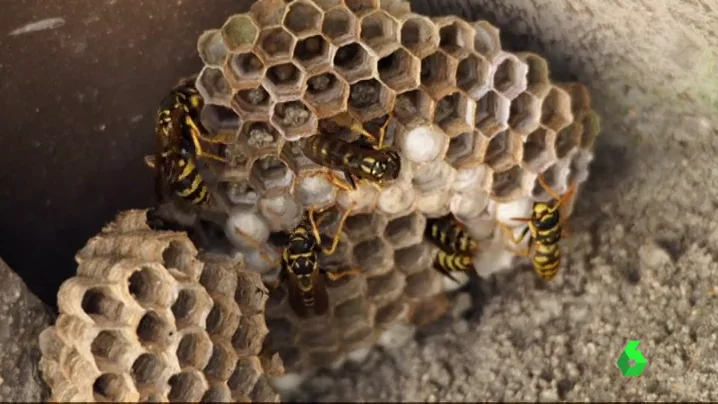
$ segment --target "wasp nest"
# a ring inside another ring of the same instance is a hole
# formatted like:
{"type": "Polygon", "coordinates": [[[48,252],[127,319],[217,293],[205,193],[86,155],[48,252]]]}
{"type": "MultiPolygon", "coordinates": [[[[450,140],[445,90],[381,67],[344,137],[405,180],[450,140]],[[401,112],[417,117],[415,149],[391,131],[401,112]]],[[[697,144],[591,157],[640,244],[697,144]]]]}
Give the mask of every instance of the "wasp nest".
{"type": "Polygon", "coordinates": [[[265,244],[273,231],[291,232],[307,209],[329,209],[333,216],[321,229],[329,240],[338,227],[336,218],[353,206],[336,254],[321,258],[323,269],[362,268],[363,274],[328,284],[332,307],[326,316],[305,320],[296,317],[283,297],[271,298],[267,309],[270,347],[280,352],[289,372],[305,373],[319,366],[339,364],[347,358],[360,357],[374,344],[390,341],[413,326],[436,319],[448,308],[443,291],[452,284],[431,268],[437,250],[422,238],[426,219],[453,213],[484,246],[475,256],[476,271],[482,276],[509,267],[517,249],[497,227],[497,221],[522,230],[509,218],[529,216],[533,202],[551,199],[536,179],[540,173],[557,193],[566,193],[571,182],[585,182],[599,124],[586,89],[578,84],[552,84],[546,60],[532,53],[510,53],[501,49],[498,29],[484,21],[470,23],[456,17],[430,18],[411,12],[408,2],[397,0],[259,0],[247,14],[232,15],[221,28],[204,32],[197,44],[204,65],[196,83],[206,102],[202,120],[209,130],[233,133],[234,139],[225,152],[229,162],[219,175],[219,188],[233,207],[227,225],[228,236],[247,258],[249,268],[271,277],[278,266],[261,257],[257,247],[239,233],[265,244]],[[323,130],[323,123],[344,113],[364,124],[391,113],[387,141],[401,153],[402,169],[398,180],[382,188],[361,180],[356,191],[347,191],[334,186],[327,176],[329,170],[311,162],[301,153],[303,141],[323,130]]]}
{"type": "Polygon", "coordinates": [[[151,231],[147,226],[145,211],[129,211],[121,215],[88,243],[75,257],[79,264],[77,276],[65,282],[58,293],[59,316],[55,325],[45,330],[40,337],[42,374],[52,389],[52,401],[171,401],[182,402],[211,401],[248,401],[261,402],[278,401],[279,397],[268,383],[267,374],[281,374],[283,369],[279,358],[259,357],[267,331],[263,313],[267,292],[258,274],[244,270],[243,265],[226,258],[206,256],[200,261],[194,246],[183,233],[151,231]]]}

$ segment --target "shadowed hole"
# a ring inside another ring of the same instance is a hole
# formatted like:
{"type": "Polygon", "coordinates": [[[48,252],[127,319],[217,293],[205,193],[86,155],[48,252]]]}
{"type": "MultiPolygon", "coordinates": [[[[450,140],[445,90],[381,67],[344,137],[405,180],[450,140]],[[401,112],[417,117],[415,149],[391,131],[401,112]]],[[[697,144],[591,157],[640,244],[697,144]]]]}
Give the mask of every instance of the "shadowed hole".
{"type": "Polygon", "coordinates": [[[91,317],[95,322],[116,323],[122,321],[122,314],[123,304],[119,301],[111,297],[110,291],[100,288],[90,288],[84,292],[81,304],[83,311],[91,317]]]}
{"type": "Polygon", "coordinates": [[[132,377],[138,387],[155,382],[160,375],[163,369],[163,365],[159,358],[153,354],[149,353],[144,353],[137,358],[132,365],[132,377]]]}
{"type": "Polygon", "coordinates": [[[184,372],[173,375],[169,380],[170,390],[167,398],[172,402],[195,402],[199,400],[204,392],[203,384],[200,376],[193,372],[184,372]]]}
{"type": "Polygon", "coordinates": [[[336,40],[350,33],[352,26],[352,16],[349,12],[342,8],[337,8],[329,11],[325,14],[322,30],[325,35],[331,39],[336,40]]]}
{"type": "Polygon", "coordinates": [[[178,298],[172,306],[172,313],[174,314],[175,318],[178,323],[185,321],[190,317],[195,308],[197,304],[197,298],[194,292],[190,290],[186,289],[182,289],[179,293],[178,298]]]}
{"type": "Polygon", "coordinates": [[[155,273],[153,269],[147,268],[143,268],[140,270],[135,272],[130,276],[128,284],[129,293],[142,305],[153,304],[157,304],[162,301],[162,279],[155,273]]]}
{"type": "Polygon", "coordinates": [[[95,400],[99,402],[105,401],[116,402],[121,400],[129,389],[121,375],[110,373],[105,373],[98,377],[93,384],[93,395],[95,400]]]}
{"type": "Polygon", "coordinates": [[[136,333],[140,341],[144,345],[155,345],[164,346],[168,339],[172,333],[170,327],[156,312],[148,311],[141,319],[137,328],[136,333]]]}
{"type": "Polygon", "coordinates": [[[379,239],[374,239],[362,242],[355,246],[353,254],[358,266],[362,268],[374,268],[380,266],[384,261],[385,256],[387,253],[386,249],[387,249],[386,245],[379,239]]]}

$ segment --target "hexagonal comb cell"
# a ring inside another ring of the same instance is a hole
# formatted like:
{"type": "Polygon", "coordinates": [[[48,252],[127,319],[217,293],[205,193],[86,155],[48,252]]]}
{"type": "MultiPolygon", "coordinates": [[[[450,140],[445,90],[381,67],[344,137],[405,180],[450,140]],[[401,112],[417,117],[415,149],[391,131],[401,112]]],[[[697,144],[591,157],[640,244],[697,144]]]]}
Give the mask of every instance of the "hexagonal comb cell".
{"type": "Polygon", "coordinates": [[[290,102],[277,103],[274,108],[272,117],[272,121],[276,127],[280,130],[283,136],[288,140],[296,140],[302,137],[309,136],[315,133],[317,125],[317,119],[301,101],[288,101],[290,102]]]}
{"type": "Polygon", "coordinates": [[[238,89],[250,88],[257,85],[264,75],[265,70],[263,62],[253,53],[241,53],[237,54],[232,54],[229,59],[225,71],[229,81],[231,82],[233,88],[238,89]]]}
{"type": "Polygon", "coordinates": [[[400,43],[418,58],[423,58],[435,50],[439,45],[439,36],[438,31],[434,23],[426,17],[417,15],[412,15],[403,21],[400,32],[400,43]]]}
{"type": "Polygon", "coordinates": [[[136,358],[131,367],[131,374],[134,381],[138,388],[148,385],[156,381],[156,380],[164,370],[164,366],[160,358],[156,355],[152,353],[143,353],[136,358]]]}
{"type": "Polygon", "coordinates": [[[379,76],[382,82],[395,91],[400,92],[418,87],[419,83],[420,67],[420,61],[405,50],[399,49],[391,54],[379,60],[378,65],[378,70],[379,76]]]}
{"type": "Polygon", "coordinates": [[[210,66],[217,67],[221,67],[224,63],[228,54],[228,50],[223,40],[221,31],[216,29],[206,31],[200,35],[197,44],[198,53],[203,63],[210,66]]]}
{"type": "Polygon", "coordinates": [[[434,102],[430,96],[420,89],[416,89],[397,95],[394,111],[394,117],[398,119],[405,127],[412,128],[429,121],[433,115],[434,106],[434,102]]]}
{"type": "Polygon", "coordinates": [[[131,296],[141,305],[146,308],[154,305],[165,306],[169,303],[171,293],[166,283],[166,279],[162,277],[157,269],[148,266],[142,268],[131,275],[128,280],[128,290],[131,296]]]}
{"type": "Polygon", "coordinates": [[[180,339],[176,353],[181,368],[190,367],[201,369],[207,364],[212,348],[212,343],[205,332],[198,330],[197,331],[184,334],[180,339]]]}
{"type": "Polygon", "coordinates": [[[362,123],[385,115],[390,109],[394,102],[395,96],[394,92],[389,89],[376,79],[371,79],[357,82],[351,86],[348,104],[351,112],[357,116],[362,123]]]}
{"type": "Polygon", "coordinates": [[[99,324],[108,324],[122,321],[123,312],[125,305],[108,289],[104,287],[93,287],[87,289],[82,296],[81,305],[81,310],[85,313],[95,322],[99,324]]]}
{"type": "Polygon", "coordinates": [[[113,402],[122,401],[128,399],[132,390],[131,381],[119,374],[113,373],[106,373],[99,376],[92,385],[93,389],[93,398],[97,401],[106,401],[113,402]]]}
{"type": "Polygon", "coordinates": [[[446,161],[456,168],[460,168],[466,165],[479,162],[486,153],[489,141],[486,137],[482,136],[480,132],[473,130],[458,135],[450,140],[449,147],[446,156],[446,161]]]}
{"type": "Polygon", "coordinates": [[[462,59],[459,63],[457,69],[456,80],[458,87],[466,92],[472,98],[477,99],[484,95],[490,89],[490,81],[491,67],[488,61],[480,55],[476,54],[470,54],[462,59]]]}
{"type": "Polygon", "coordinates": [[[235,111],[243,116],[245,120],[259,119],[266,118],[269,114],[269,107],[271,100],[269,92],[262,86],[256,86],[258,87],[244,89],[237,92],[232,100],[232,106],[235,111]]]}
{"type": "Polygon", "coordinates": [[[503,96],[492,90],[490,91],[479,100],[477,105],[475,121],[476,128],[482,132],[486,137],[491,137],[508,127],[507,123],[510,113],[510,102],[503,96]]]}
{"type": "Polygon", "coordinates": [[[274,155],[267,155],[254,162],[250,174],[250,180],[252,184],[264,194],[271,196],[287,191],[291,186],[294,176],[292,172],[287,165],[274,155]]]}
{"type": "Polygon", "coordinates": [[[197,89],[206,103],[217,104],[227,104],[231,95],[231,89],[230,85],[224,76],[222,70],[214,67],[205,66],[200,73],[197,79],[196,84],[197,89]]]}
{"type": "Polygon", "coordinates": [[[112,362],[123,362],[130,357],[135,349],[128,340],[129,338],[119,331],[115,330],[103,330],[95,337],[90,346],[92,354],[99,368],[103,369],[107,367],[111,367],[112,362]]]}
{"type": "Polygon", "coordinates": [[[362,18],[360,25],[360,37],[363,42],[377,53],[380,57],[386,55],[395,49],[398,45],[396,39],[398,27],[396,20],[386,12],[382,10],[378,10],[362,18]]]}
{"type": "Polygon", "coordinates": [[[339,48],[335,54],[333,63],[336,71],[348,82],[352,83],[356,81],[370,77],[372,73],[373,58],[369,54],[359,43],[350,43],[339,48]]]}
{"type": "Polygon", "coordinates": [[[538,128],[528,136],[524,144],[523,160],[526,168],[531,171],[537,173],[541,173],[557,159],[554,151],[554,145],[556,138],[556,134],[552,130],[544,128],[538,128]]]}
{"type": "Polygon", "coordinates": [[[438,101],[434,116],[434,120],[448,136],[452,137],[464,132],[472,130],[474,122],[476,106],[475,102],[459,92],[454,92],[438,101]]]}
{"type": "Polygon", "coordinates": [[[389,246],[382,240],[378,238],[363,241],[354,247],[353,257],[358,267],[363,269],[363,272],[367,275],[378,275],[386,273],[390,268],[391,262],[390,258],[391,250],[389,246]]]}
{"type": "Polygon", "coordinates": [[[199,288],[185,289],[181,289],[177,297],[177,299],[171,307],[177,326],[181,328],[188,327],[192,325],[199,325],[204,323],[206,316],[211,308],[210,298],[204,290],[199,288]]]}
{"type": "Polygon", "coordinates": [[[254,2],[250,8],[250,14],[262,28],[272,26],[281,25],[286,11],[287,2],[283,0],[261,0],[254,2]]]}
{"type": "Polygon", "coordinates": [[[573,116],[571,112],[571,100],[569,94],[557,87],[552,87],[547,96],[543,101],[541,109],[541,124],[557,132],[560,131],[572,122],[573,116]]]}
{"type": "Polygon", "coordinates": [[[457,57],[461,57],[473,50],[473,40],[475,36],[474,29],[466,22],[455,17],[444,17],[438,19],[437,24],[439,26],[440,48],[449,54],[457,57]]]}
{"type": "Polygon", "coordinates": [[[509,126],[513,129],[523,134],[527,134],[532,132],[538,128],[540,123],[540,116],[541,112],[540,101],[535,96],[528,92],[523,92],[512,102],[510,111],[509,122],[509,126]]]}
{"type": "Polygon", "coordinates": [[[417,243],[421,242],[426,224],[426,220],[424,216],[417,212],[412,213],[404,216],[398,217],[388,222],[384,234],[388,242],[391,243],[394,249],[404,248],[417,243]]]}
{"type": "Polygon", "coordinates": [[[355,16],[347,9],[343,7],[334,7],[325,13],[322,27],[322,31],[325,36],[336,45],[343,45],[356,37],[357,23],[355,16]]]}
{"type": "Polygon", "coordinates": [[[258,40],[258,44],[255,48],[259,57],[267,64],[279,62],[289,59],[293,52],[296,40],[291,34],[281,27],[263,29],[258,40]]]}
{"type": "Polygon", "coordinates": [[[289,5],[289,8],[285,17],[283,25],[292,33],[298,37],[302,37],[320,32],[322,21],[322,11],[313,4],[309,2],[301,1],[295,1],[289,5]]]}
{"type": "Polygon", "coordinates": [[[512,100],[527,88],[527,80],[526,75],[528,71],[528,66],[521,61],[514,55],[505,53],[499,60],[494,73],[494,89],[510,100],[512,100]]]}
{"type": "Polygon", "coordinates": [[[560,159],[565,157],[579,146],[581,135],[584,129],[579,125],[571,125],[558,132],[556,137],[555,148],[556,156],[560,159]]]}
{"type": "Polygon", "coordinates": [[[319,119],[323,119],[333,115],[338,111],[345,110],[349,94],[349,85],[342,79],[331,72],[327,72],[311,77],[307,81],[307,87],[304,99],[313,110],[319,119]]]}
{"type": "Polygon", "coordinates": [[[170,387],[168,398],[171,402],[195,402],[199,401],[206,390],[206,382],[200,373],[195,370],[187,370],[170,377],[168,382],[170,387]]]}
{"type": "Polygon", "coordinates": [[[523,170],[517,165],[505,171],[493,174],[492,189],[492,197],[497,201],[501,202],[514,200],[519,197],[522,192],[523,170]]]}
{"type": "Polygon", "coordinates": [[[474,39],[474,50],[479,53],[491,62],[500,52],[501,48],[500,43],[499,30],[488,22],[486,21],[479,21],[472,24],[476,33],[474,39]]]}
{"type": "Polygon", "coordinates": [[[585,149],[592,150],[596,139],[601,130],[600,122],[600,118],[598,114],[593,111],[592,110],[581,119],[581,124],[583,131],[581,138],[581,142],[580,146],[585,149]]]}
{"type": "Polygon", "coordinates": [[[527,91],[540,99],[546,96],[550,89],[549,70],[548,63],[544,58],[532,53],[520,53],[516,55],[528,65],[527,84],[527,91]]]}
{"type": "Polygon", "coordinates": [[[310,37],[300,40],[295,47],[294,56],[294,60],[300,64],[304,69],[306,71],[311,74],[315,72],[323,69],[329,66],[331,59],[332,46],[320,35],[315,35],[310,37]]]}
{"type": "Polygon", "coordinates": [[[489,142],[483,162],[496,172],[502,172],[507,170],[521,161],[522,138],[520,134],[511,130],[506,130],[493,137],[489,142]]]}
{"type": "Polygon", "coordinates": [[[166,348],[169,342],[169,338],[173,333],[169,321],[158,313],[154,311],[148,311],[141,319],[136,329],[136,333],[141,344],[146,347],[162,348],[166,348]]]}
{"type": "Polygon", "coordinates": [[[263,82],[268,91],[271,92],[278,102],[282,102],[300,96],[303,90],[304,82],[304,73],[291,62],[273,66],[268,69],[263,82]]]}
{"type": "Polygon", "coordinates": [[[240,126],[240,121],[239,116],[231,109],[220,105],[206,104],[200,114],[200,120],[205,128],[207,129],[211,137],[230,139],[236,134],[240,126]]]}
{"type": "Polygon", "coordinates": [[[261,121],[249,121],[244,124],[238,140],[243,145],[254,155],[261,153],[277,153],[282,141],[281,137],[277,131],[267,122],[261,121]]]}
{"type": "Polygon", "coordinates": [[[231,52],[246,52],[251,50],[257,40],[259,28],[254,20],[249,15],[235,15],[228,18],[221,29],[222,36],[226,45],[231,52]]]}
{"type": "Polygon", "coordinates": [[[431,55],[424,58],[421,62],[421,84],[430,95],[435,99],[439,99],[451,92],[456,83],[456,79],[457,63],[455,59],[451,58],[441,51],[437,51],[431,55]]]}
{"type": "Polygon", "coordinates": [[[377,9],[379,5],[377,0],[345,0],[346,5],[356,16],[360,17],[369,13],[377,9]]]}

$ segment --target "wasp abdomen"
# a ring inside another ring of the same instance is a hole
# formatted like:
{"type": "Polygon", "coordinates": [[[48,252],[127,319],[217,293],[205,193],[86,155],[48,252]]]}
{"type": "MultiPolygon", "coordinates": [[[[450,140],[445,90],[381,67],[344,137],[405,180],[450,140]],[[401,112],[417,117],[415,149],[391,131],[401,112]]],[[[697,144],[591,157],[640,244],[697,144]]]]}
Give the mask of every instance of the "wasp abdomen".
{"type": "Polygon", "coordinates": [[[532,259],[534,268],[538,275],[543,279],[548,281],[554,278],[559,270],[561,259],[561,251],[558,244],[544,244],[536,241],[533,259],[532,259]]]}

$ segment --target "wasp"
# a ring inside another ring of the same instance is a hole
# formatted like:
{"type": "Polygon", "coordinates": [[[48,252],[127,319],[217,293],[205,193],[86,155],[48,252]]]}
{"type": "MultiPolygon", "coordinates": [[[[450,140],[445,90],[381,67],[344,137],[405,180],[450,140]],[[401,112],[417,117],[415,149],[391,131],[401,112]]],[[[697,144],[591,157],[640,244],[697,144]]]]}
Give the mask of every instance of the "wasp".
{"type": "Polygon", "coordinates": [[[562,196],[550,187],[541,175],[538,178],[539,183],[554,200],[550,202],[537,202],[533,204],[531,217],[523,218],[512,218],[512,220],[528,223],[518,238],[514,237],[513,231],[501,223],[501,226],[515,245],[520,244],[526,236],[530,234],[529,245],[527,249],[516,252],[520,255],[530,256],[533,249],[532,265],[539,277],[546,281],[552,280],[558,272],[561,259],[561,253],[559,242],[564,231],[565,218],[561,217],[561,207],[568,201],[575,191],[576,182],[572,183],[566,193],[562,196]]]}
{"type": "Polygon", "coordinates": [[[450,273],[460,271],[465,272],[471,270],[473,263],[473,253],[479,249],[478,244],[469,234],[461,223],[450,214],[441,217],[427,219],[425,231],[425,236],[440,249],[439,253],[434,263],[435,269],[456,282],[458,282],[450,273]]]}
{"type": "MultiPolygon", "coordinates": [[[[324,277],[334,281],[350,275],[360,274],[361,269],[350,269],[339,271],[327,271],[319,266],[318,255],[321,252],[327,255],[333,254],[338,246],[340,232],[351,210],[347,209],[339,223],[330,248],[326,249],[321,247],[321,236],[318,229],[318,225],[314,218],[314,211],[310,210],[290,233],[280,259],[280,269],[278,279],[269,285],[269,289],[275,289],[284,283],[288,283],[288,297],[290,305],[297,315],[301,317],[307,317],[312,313],[319,316],[325,314],[329,307],[329,299],[324,277]]],[[[257,243],[247,235],[242,235],[250,242],[259,248],[257,243]]],[[[272,261],[263,252],[264,260],[272,261]]]]}
{"type": "Polygon", "coordinates": [[[154,155],[145,156],[145,162],[148,166],[156,169],[155,189],[160,200],[164,194],[163,190],[165,182],[169,187],[171,192],[194,205],[207,205],[210,201],[210,193],[197,165],[197,158],[207,158],[225,163],[225,159],[205,150],[201,142],[206,142],[212,144],[224,144],[229,143],[227,139],[208,137],[208,132],[201,123],[199,117],[204,101],[194,85],[194,80],[190,78],[182,81],[162,100],[156,119],[155,134],[158,142],[157,151],[154,155]]]}
{"type": "Polygon", "coordinates": [[[383,145],[387,127],[391,119],[388,116],[379,129],[379,138],[376,146],[371,143],[376,141],[376,137],[364,129],[361,123],[349,118],[348,126],[351,131],[360,135],[356,141],[350,142],[323,133],[310,137],[305,141],[303,149],[305,156],[319,165],[343,172],[346,182],[343,182],[332,176],[332,181],[341,188],[347,190],[355,190],[357,179],[363,179],[382,185],[398,178],[401,168],[401,160],[397,151],[383,145]]]}
{"type": "Polygon", "coordinates": [[[452,272],[469,272],[473,267],[473,256],[465,253],[448,253],[442,250],[440,250],[434,262],[434,268],[455,282],[459,283],[457,279],[452,274],[452,272]]]}

